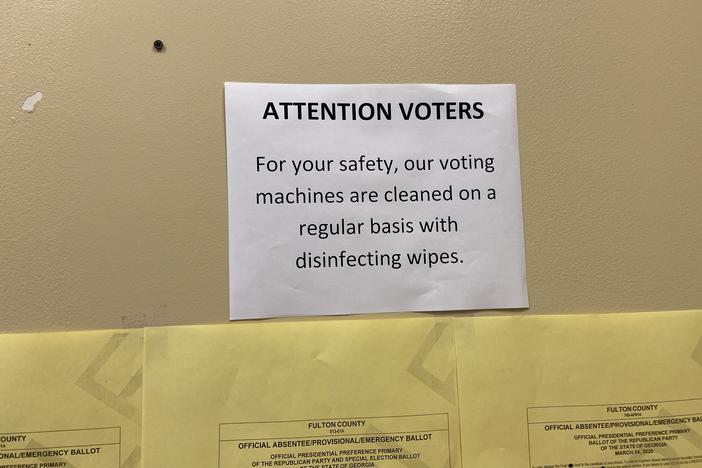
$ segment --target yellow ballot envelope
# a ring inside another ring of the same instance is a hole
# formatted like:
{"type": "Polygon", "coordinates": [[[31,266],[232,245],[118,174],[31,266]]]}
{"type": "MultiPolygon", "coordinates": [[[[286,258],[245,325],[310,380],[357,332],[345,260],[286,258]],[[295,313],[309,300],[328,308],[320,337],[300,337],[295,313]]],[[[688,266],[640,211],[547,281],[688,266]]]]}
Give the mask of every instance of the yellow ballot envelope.
{"type": "Polygon", "coordinates": [[[133,468],[141,466],[141,416],[143,345],[143,330],[37,334],[0,335],[0,367],[4,376],[0,381],[0,468],[47,468],[51,467],[84,468],[133,468]]]}
{"type": "Polygon", "coordinates": [[[460,467],[460,456],[454,338],[450,319],[411,318],[382,320],[333,320],[284,323],[238,323],[232,325],[152,328],[146,330],[144,461],[146,467],[215,467],[224,468],[287,467],[354,468],[378,466],[389,467],[460,467]]]}
{"type": "Polygon", "coordinates": [[[465,467],[527,467],[536,468],[600,467],[634,468],[645,467],[702,466],[702,311],[679,311],[673,312],[554,316],[526,316],[459,318],[455,319],[463,458],[465,467]]]}

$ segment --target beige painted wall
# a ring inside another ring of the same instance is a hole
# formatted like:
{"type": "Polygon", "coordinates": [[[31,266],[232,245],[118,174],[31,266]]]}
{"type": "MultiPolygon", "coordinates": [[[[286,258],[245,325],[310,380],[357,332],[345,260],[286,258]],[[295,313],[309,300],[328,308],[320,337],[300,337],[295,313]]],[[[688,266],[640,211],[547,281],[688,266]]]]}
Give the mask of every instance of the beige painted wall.
{"type": "Polygon", "coordinates": [[[227,321],[227,214],[223,104],[223,81],[338,83],[371,82],[517,83],[529,290],[533,313],[702,308],[702,1],[537,2],[319,1],[0,0],[0,331],[76,329],[227,321]],[[38,90],[45,95],[32,114],[20,110],[24,99],[38,90]],[[166,43],[166,52],[156,54],[150,45],[158,37],[166,43]]]}

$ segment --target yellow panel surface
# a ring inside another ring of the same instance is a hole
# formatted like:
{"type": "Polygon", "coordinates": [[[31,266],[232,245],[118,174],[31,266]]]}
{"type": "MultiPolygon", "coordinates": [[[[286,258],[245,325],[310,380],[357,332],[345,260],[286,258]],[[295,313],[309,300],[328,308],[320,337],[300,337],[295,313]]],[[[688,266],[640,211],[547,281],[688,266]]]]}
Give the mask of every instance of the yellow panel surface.
{"type": "Polygon", "coordinates": [[[141,454],[143,331],[134,331],[114,331],[36,334],[0,335],[0,368],[4,377],[0,380],[0,466],[29,468],[46,467],[91,468],[141,468],[141,454]]]}
{"type": "Polygon", "coordinates": [[[702,311],[634,314],[455,319],[464,465],[484,468],[511,467],[640,467],[702,465],[702,311]]]}
{"type": "Polygon", "coordinates": [[[377,466],[460,467],[460,457],[453,334],[450,321],[426,319],[307,322],[292,324],[239,324],[227,326],[173,327],[146,329],[145,413],[144,438],[145,466],[162,467],[218,466],[222,468],[241,468],[253,466],[377,466]]]}

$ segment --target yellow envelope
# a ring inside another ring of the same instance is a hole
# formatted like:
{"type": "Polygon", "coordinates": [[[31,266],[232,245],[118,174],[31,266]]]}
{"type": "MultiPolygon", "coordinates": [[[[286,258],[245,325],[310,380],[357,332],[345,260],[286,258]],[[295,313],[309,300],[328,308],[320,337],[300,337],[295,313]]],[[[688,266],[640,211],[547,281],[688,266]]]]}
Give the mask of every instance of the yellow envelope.
{"type": "Polygon", "coordinates": [[[392,467],[460,467],[455,358],[455,347],[450,320],[412,318],[383,320],[332,320],[283,323],[238,323],[233,325],[155,328],[146,330],[144,459],[146,467],[217,467],[222,468],[281,467],[356,468],[373,466],[392,467]]]}
{"type": "Polygon", "coordinates": [[[455,320],[463,457],[464,466],[485,468],[498,467],[565,467],[661,467],[689,465],[702,467],[702,311],[677,311],[673,312],[591,315],[460,318],[455,320]]]}
{"type": "Polygon", "coordinates": [[[3,376],[0,380],[0,468],[44,468],[53,467],[96,468],[132,468],[141,466],[141,403],[143,348],[143,332],[139,330],[36,334],[0,335],[0,368],[3,376]]]}

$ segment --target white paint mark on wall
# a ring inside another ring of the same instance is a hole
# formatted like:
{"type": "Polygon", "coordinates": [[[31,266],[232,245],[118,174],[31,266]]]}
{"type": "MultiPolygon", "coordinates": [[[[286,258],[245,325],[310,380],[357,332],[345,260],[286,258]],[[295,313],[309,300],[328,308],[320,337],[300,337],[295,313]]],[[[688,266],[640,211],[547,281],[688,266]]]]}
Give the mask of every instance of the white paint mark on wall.
{"type": "Polygon", "coordinates": [[[42,100],[44,94],[40,91],[37,92],[27,97],[24,102],[22,106],[22,110],[29,113],[33,112],[34,108],[38,102],[42,100]]]}

